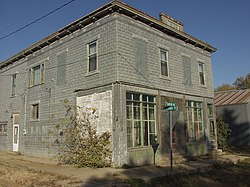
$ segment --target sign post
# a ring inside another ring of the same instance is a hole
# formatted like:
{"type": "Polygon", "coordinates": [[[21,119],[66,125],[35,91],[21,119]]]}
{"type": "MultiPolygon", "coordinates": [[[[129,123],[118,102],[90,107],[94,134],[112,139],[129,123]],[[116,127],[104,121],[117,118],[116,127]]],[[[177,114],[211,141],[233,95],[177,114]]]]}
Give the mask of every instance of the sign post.
{"type": "Polygon", "coordinates": [[[174,111],[178,110],[178,106],[177,108],[176,103],[172,102],[166,102],[165,105],[164,110],[170,111],[169,112],[169,117],[170,133],[170,175],[173,176],[173,162],[172,147],[172,139],[173,123],[173,111],[174,111]]]}

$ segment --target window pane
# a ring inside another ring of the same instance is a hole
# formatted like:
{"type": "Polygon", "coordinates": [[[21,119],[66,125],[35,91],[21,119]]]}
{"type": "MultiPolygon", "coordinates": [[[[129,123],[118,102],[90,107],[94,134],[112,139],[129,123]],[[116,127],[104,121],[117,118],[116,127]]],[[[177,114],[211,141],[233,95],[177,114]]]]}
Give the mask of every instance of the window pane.
{"type": "Polygon", "coordinates": [[[148,144],[148,134],[149,136],[148,127],[148,122],[146,122],[148,121],[144,122],[144,146],[147,146],[148,144]]]}
{"type": "Polygon", "coordinates": [[[161,74],[165,76],[168,76],[167,63],[163,62],[161,62],[161,74]]]}
{"type": "Polygon", "coordinates": [[[40,66],[38,66],[34,68],[34,82],[33,80],[34,84],[35,85],[41,84],[40,83],[41,78],[40,75],[41,75],[40,72],[40,66]]]}
{"type": "Polygon", "coordinates": [[[161,60],[163,61],[167,61],[167,56],[166,52],[161,50],[160,54],[161,52],[161,60]]]}
{"type": "Polygon", "coordinates": [[[140,107],[134,106],[134,119],[140,119],[140,107]]]}
{"type": "Polygon", "coordinates": [[[96,43],[92,43],[94,44],[90,44],[89,47],[89,55],[97,54],[96,53],[96,43]]]}
{"type": "Polygon", "coordinates": [[[133,100],[140,101],[140,94],[133,94],[133,100]]]}
{"type": "Polygon", "coordinates": [[[149,119],[151,120],[155,120],[155,113],[153,108],[150,108],[149,111],[149,119]]]}
{"type": "Polygon", "coordinates": [[[132,147],[133,145],[132,129],[132,121],[127,120],[127,139],[128,147],[132,147]]]}
{"type": "Polygon", "coordinates": [[[128,100],[132,100],[132,94],[130,93],[126,93],[126,99],[128,100]]]}
{"type": "Polygon", "coordinates": [[[127,108],[127,119],[132,119],[132,106],[128,105],[127,108]]]}
{"type": "Polygon", "coordinates": [[[93,71],[97,69],[97,60],[96,55],[92,55],[94,56],[90,56],[89,59],[89,71],[93,71]]]}
{"type": "Polygon", "coordinates": [[[140,146],[141,144],[141,128],[140,121],[135,121],[134,124],[134,131],[135,135],[134,133],[135,142],[135,146],[140,146]]]}

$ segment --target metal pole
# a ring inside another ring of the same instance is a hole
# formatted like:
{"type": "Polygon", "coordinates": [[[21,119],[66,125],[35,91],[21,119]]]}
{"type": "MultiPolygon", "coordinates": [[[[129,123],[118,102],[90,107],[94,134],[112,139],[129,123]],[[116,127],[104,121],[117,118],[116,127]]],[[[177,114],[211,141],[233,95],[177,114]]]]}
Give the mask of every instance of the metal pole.
{"type": "Polygon", "coordinates": [[[172,116],[172,112],[171,110],[169,114],[170,120],[170,174],[172,178],[173,174],[173,164],[172,149],[172,128],[173,124],[171,123],[173,123],[172,116]]]}

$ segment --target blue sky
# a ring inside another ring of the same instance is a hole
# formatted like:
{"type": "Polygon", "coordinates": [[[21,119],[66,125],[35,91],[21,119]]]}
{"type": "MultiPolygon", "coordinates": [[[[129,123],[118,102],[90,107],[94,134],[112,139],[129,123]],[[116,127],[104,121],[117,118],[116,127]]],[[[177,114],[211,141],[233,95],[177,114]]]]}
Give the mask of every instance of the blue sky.
{"type": "MultiPolygon", "coordinates": [[[[184,30],[189,34],[205,42],[207,42],[218,49],[212,56],[213,66],[213,72],[214,86],[216,87],[224,83],[232,84],[237,77],[246,75],[250,70],[250,0],[244,0],[233,1],[229,0],[147,0],[122,0],[126,3],[154,17],[158,18],[161,11],[184,23],[184,30]]],[[[0,62],[6,59],[52,33],[101,6],[109,2],[109,0],[75,0],[74,2],[45,18],[25,29],[15,34],[0,41],[0,62]]],[[[71,0],[0,0],[0,38],[24,26],[71,0]]]]}

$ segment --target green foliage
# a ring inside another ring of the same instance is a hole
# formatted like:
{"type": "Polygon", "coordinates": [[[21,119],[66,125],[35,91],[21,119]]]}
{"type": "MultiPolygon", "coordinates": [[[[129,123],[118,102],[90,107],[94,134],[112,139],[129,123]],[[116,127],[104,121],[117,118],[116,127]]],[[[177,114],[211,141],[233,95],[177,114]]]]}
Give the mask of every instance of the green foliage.
{"type": "Polygon", "coordinates": [[[96,109],[88,109],[85,111],[78,109],[73,111],[68,102],[64,100],[66,109],[66,114],[65,118],[60,119],[57,125],[55,126],[59,135],[60,135],[58,143],[59,149],[59,160],[66,164],[75,164],[79,167],[106,167],[110,166],[111,162],[111,150],[109,149],[110,145],[110,132],[105,132],[99,135],[97,132],[96,127],[93,126],[98,117],[96,114],[96,109]]]}
{"type": "Polygon", "coordinates": [[[222,149],[223,150],[228,150],[230,146],[229,135],[230,137],[231,130],[228,124],[224,122],[221,116],[218,116],[217,119],[217,138],[218,148],[222,149]]]}
{"type": "Polygon", "coordinates": [[[220,86],[215,89],[215,91],[221,91],[234,90],[237,88],[228,84],[224,84],[220,86]]]}
{"type": "Polygon", "coordinates": [[[248,73],[245,77],[241,76],[236,78],[235,83],[234,81],[233,85],[228,84],[224,84],[216,88],[215,91],[222,91],[233,90],[237,89],[238,90],[245,89],[249,89],[250,87],[250,73],[248,73]]]}

